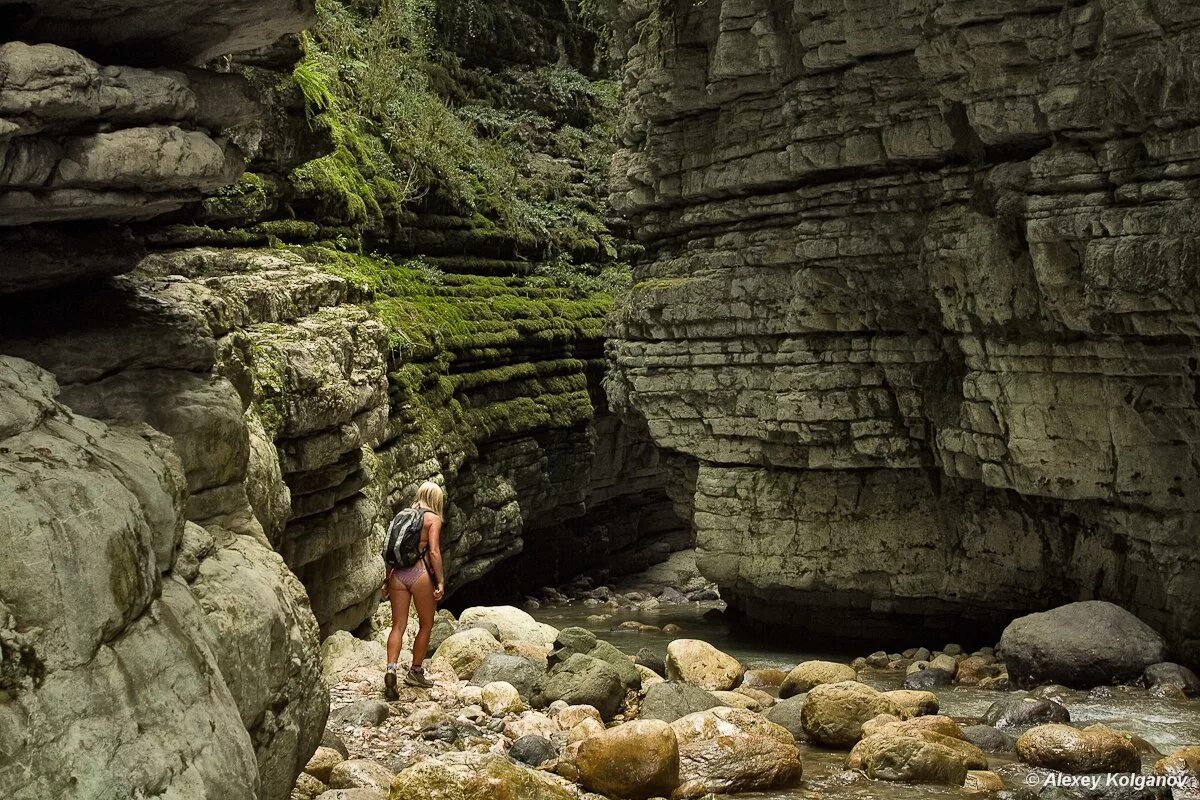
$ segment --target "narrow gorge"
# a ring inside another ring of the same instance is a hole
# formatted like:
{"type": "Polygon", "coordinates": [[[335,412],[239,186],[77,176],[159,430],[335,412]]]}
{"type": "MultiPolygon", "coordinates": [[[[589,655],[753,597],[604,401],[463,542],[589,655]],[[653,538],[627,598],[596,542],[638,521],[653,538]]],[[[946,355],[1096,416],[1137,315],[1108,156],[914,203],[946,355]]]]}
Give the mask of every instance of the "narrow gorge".
{"type": "MultiPolygon", "coordinates": [[[[1177,661],[1200,664],[1200,394],[1196,211],[1200,203],[1200,9],[1176,0],[171,0],[0,0],[0,596],[0,787],[9,799],[293,798],[346,687],[330,665],[341,646],[377,635],[384,526],[428,479],[447,489],[444,546],[449,608],[550,596],[574,578],[597,607],[613,582],[655,566],[684,604],[717,588],[737,629],[825,653],[861,640],[889,647],[948,640],[990,646],[1013,617],[1077,600],[1112,600],[1160,631],[1177,661]],[[694,549],[701,578],[672,569],[694,549]]],[[[542,631],[536,643],[566,659],[577,647],[542,631]]]]}

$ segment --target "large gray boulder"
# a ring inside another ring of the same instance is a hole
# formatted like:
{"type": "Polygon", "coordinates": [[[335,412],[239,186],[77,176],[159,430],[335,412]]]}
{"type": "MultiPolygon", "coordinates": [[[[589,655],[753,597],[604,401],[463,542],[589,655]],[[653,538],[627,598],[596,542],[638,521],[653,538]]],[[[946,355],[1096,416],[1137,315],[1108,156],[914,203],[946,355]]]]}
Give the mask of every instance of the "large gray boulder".
{"type": "Polygon", "coordinates": [[[661,720],[670,723],[685,716],[722,705],[719,699],[707,690],[693,684],[671,681],[650,685],[643,700],[640,713],[641,718],[661,720]]]}
{"type": "Polygon", "coordinates": [[[562,700],[571,705],[590,705],[597,709],[605,720],[609,720],[617,713],[626,691],[620,675],[611,665],[601,660],[575,652],[563,662],[559,663],[539,682],[531,702],[536,707],[543,708],[557,700],[562,700]]]}
{"type": "Polygon", "coordinates": [[[472,683],[481,687],[493,682],[502,681],[511,684],[523,699],[528,701],[533,695],[539,682],[547,672],[531,659],[507,653],[490,653],[472,674],[472,683]]]}
{"type": "Polygon", "coordinates": [[[1102,601],[1082,601],[1016,619],[1003,632],[1000,645],[1010,678],[1018,687],[1054,683],[1080,688],[1117,683],[1130,683],[1141,677],[1146,668],[1166,659],[1166,644],[1162,636],[1131,613],[1114,604],[1102,601]]]}

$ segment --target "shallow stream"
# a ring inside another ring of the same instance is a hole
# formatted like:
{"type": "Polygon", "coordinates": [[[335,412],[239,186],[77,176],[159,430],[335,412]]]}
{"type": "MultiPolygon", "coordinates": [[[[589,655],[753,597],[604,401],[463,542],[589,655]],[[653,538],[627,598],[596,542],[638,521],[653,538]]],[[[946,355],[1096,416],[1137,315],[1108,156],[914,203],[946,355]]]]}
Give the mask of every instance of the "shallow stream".
{"type": "MultiPolygon", "coordinates": [[[[850,652],[816,643],[797,643],[793,648],[779,642],[761,643],[732,633],[722,619],[705,617],[712,607],[694,603],[684,606],[664,605],[652,610],[614,609],[605,606],[593,607],[579,605],[544,607],[530,613],[539,620],[560,628],[575,626],[586,628],[631,655],[646,646],[664,654],[668,642],[680,638],[701,639],[739,659],[748,668],[774,667],[788,669],[802,661],[819,658],[847,663],[862,652],[850,652]],[[660,627],[672,622],[683,630],[675,634],[647,633],[615,628],[629,619],[660,627]],[[601,615],[611,615],[602,621],[594,618],[601,615]]],[[[1141,689],[1114,687],[1091,692],[1065,690],[1056,698],[1070,710],[1072,723],[1081,727],[1098,721],[1142,737],[1165,755],[1185,745],[1200,744],[1200,698],[1184,701],[1158,698],[1141,689]]],[[[738,798],[809,799],[824,797],[870,800],[935,800],[939,798],[961,798],[968,793],[959,788],[903,784],[869,780],[855,772],[843,770],[846,753],[801,744],[805,780],[799,789],[767,794],[743,794],[738,798]]],[[[965,687],[947,687],[933,690],[940,702],[940,713],[959,718],[979,718],[1003,692],[965,687]]],[[[989,754],[990,768],[999,770],[1011,789],[1022,785],[1029,771],[1010,757],[989,754]]],[[[881,690],[901,689],[903,671],[868,670],[859,674],[865,682],[881,690]]],[[[1146,756],[1142,771],[1148,773],[1157,756],[1146,756]]],[[[913,642],[915,646],[936,643],[913,642]]]]}

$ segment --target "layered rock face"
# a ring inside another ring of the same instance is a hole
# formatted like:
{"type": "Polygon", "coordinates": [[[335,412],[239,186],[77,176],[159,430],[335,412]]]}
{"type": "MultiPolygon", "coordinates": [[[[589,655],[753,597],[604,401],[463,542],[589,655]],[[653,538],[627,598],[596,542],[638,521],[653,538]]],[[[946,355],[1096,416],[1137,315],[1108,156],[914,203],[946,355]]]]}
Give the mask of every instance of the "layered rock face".
{"type": "Polygon", "coordinates": [[[1014,613],[1072,599],[1103,598],[1122,603],[1160,630],[1189,658],[1200,658],[1200,517],[1196,450],[1200,435],[1196,364],[1198,250],[1187,221],[1197,208],[1197,80],[1200,10],[1174,2],[803,2],[726,0],[623,5],[631,33],[624,151],[616,158],[617,198],[648,250],[610,346],[618,374],[611,395],[646,420],[655,441],[697,463],[693,513],[704,570],[736,609],[758,623],[876,636],[922,626],[981,640],[1014,613]]]}
{"type": "Polygon", "coordinates": [[[15,556],[0,563],[0,788],[16,798],[286,797],[323,730],[329,699],[320,675],[318,637],[363,623],[378,603],[383,525],[426,478],[445,482],[450,496],[444,545],[451,591],[505,568],[544,582],[654,539],[650,553],[663,557],[687,528],[670,510],[658,454],[641,428],[626,426],[604,405],[601,324],[611,300],[596,269],[573,271],[571,259],[615,262],[616,248],[589,187],[608,151],[588,153],[599,94],[580,73],[555,61],[586,58],[590,37],[561,3],[466,4],[537,43],[476,63],[398,50],[393,4],[326,5],[314,38],[285,37],[315,19],[308,3],[143,4],[123,0],[105,4],[0,4],[0,56],[0,498],[0,543],[15,556]],[[516,192],[498,198],[544,215],[535,230],[514,226],[515,210],[448,196],[448,176],[473,187],[475,165],[460,151],[444,154],[433,177],[390,157],[368,121],[350,131],[336,47],[343,23],[391,50],[371,63],[405,85],[395,99],[452,128],[451,112],[423,73],[443,69],[447,90],[473,99],[477,121],[453,129],[466,153],[501,151],[476,129],[523,137],[518,173],[501,178],[545,195],[540,206],[516,192]],[[579,104],[574,125],[554,123],[560,105],[579,104]]]}

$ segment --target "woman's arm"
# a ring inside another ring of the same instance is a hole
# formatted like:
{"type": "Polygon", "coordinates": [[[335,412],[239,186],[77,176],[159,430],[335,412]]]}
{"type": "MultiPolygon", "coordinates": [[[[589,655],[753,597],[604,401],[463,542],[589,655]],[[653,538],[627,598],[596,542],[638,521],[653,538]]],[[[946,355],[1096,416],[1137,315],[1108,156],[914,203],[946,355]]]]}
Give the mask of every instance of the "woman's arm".
{"type": "Polygon", "coordinates": [[[440,532],[443,521],[435,515],[430,515],[432,519],[428,536],[428,551],[433,568],[434,594],[435,600],[440,600],[444,595],[444,583],[445,579],[440,548],[440,532]]]}

